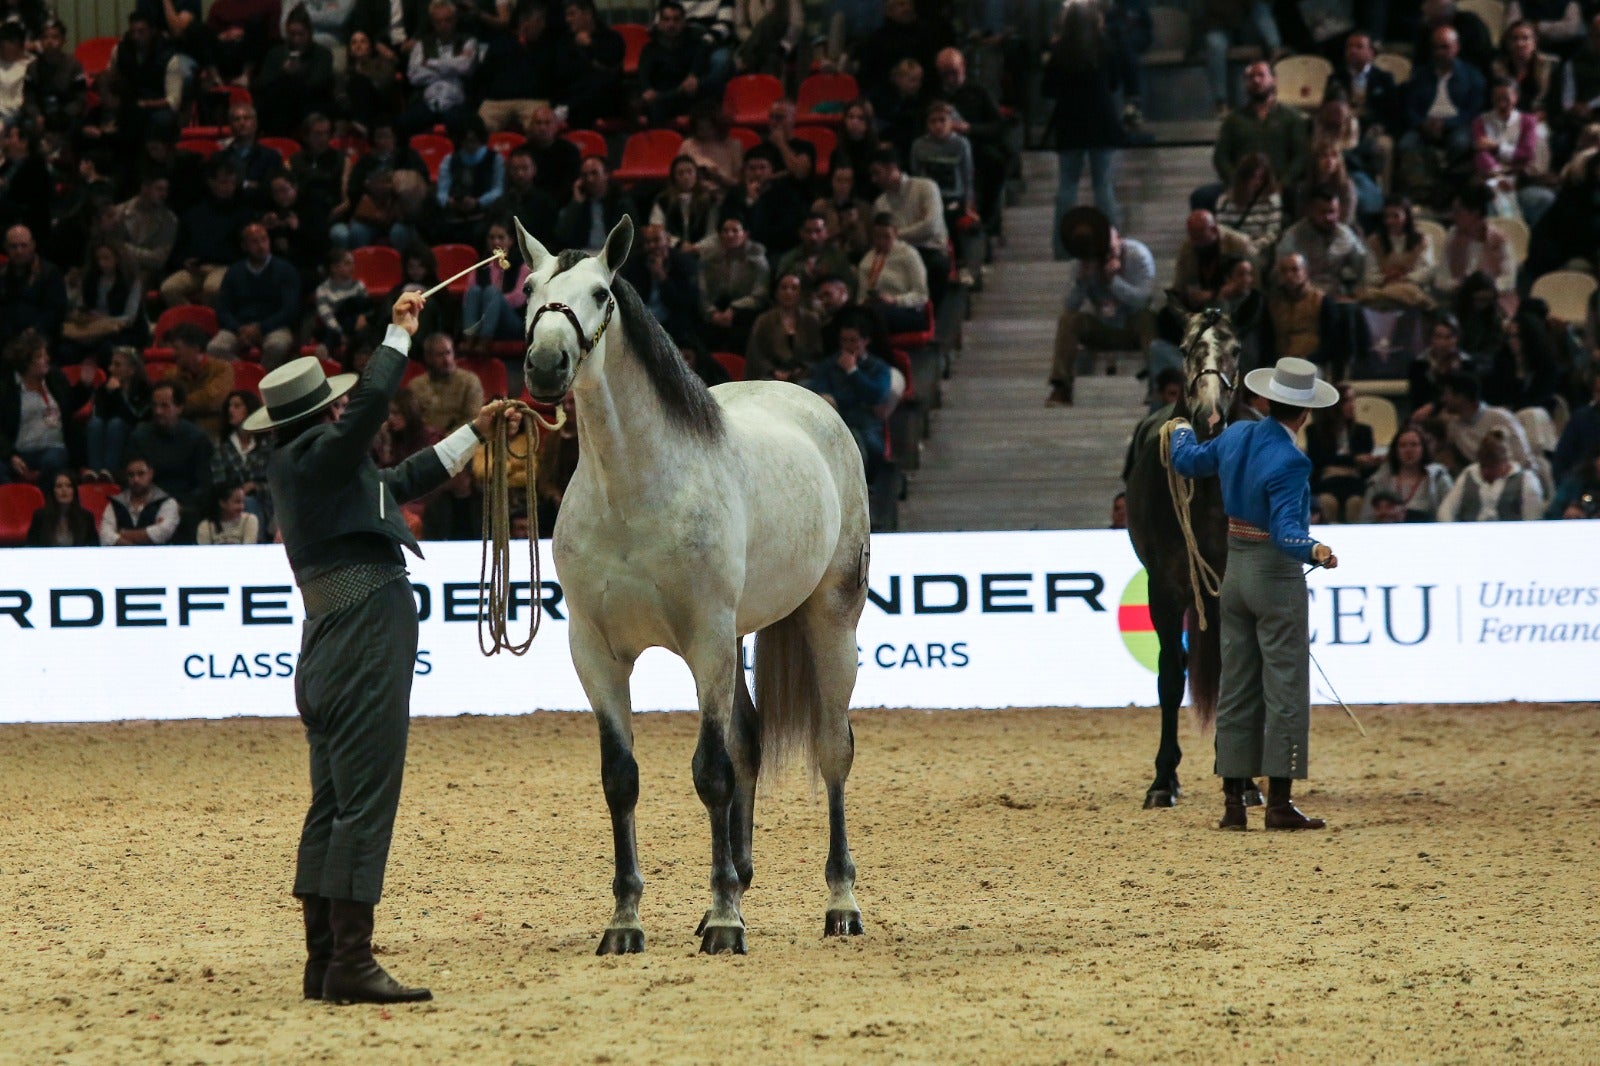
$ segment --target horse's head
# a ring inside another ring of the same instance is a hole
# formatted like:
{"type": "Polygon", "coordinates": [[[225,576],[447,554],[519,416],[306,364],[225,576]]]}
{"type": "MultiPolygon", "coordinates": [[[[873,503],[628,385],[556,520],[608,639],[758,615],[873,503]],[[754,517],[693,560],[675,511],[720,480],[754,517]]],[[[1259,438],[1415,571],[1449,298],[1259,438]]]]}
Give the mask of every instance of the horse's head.
{"type": "Polygon", "coordinates": [[[1208,437],[1225,422],[1232,400],[1241,348],[1241,343],[1226,312],[1214,307],[1188,315],[1183,343],[1185,386],[1184,404],[1199,436],[1208,437]]]}
{"type": "Polygon", "coordinates": [[[572,386],[587,358],[603,346],[602,341],[617,306],[611,287],[617,272],[628,257],[634,234],[633,222],[625,215],[610,233],[601,252],[572,262],[571,256],[554,256],[516,221],[517,236],[530,273],[526,283],[524,379],[530,395],[543,402],[558,402],[572,386]]]}

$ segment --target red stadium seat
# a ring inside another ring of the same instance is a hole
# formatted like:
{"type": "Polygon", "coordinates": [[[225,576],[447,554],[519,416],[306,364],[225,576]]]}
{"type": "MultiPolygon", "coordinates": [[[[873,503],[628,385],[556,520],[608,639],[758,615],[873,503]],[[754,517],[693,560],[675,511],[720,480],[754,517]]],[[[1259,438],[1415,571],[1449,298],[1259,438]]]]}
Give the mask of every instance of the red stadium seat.
{"type": "Polygon", "coordinates": [[[259,384],[266,371],[260,364],[240,361],[234,363],[234,385],[236,390],[248,392],[260,397],[259,384]]]}
{"type": "Polygon", "coordinates": [[[671,163],[681,149],[683,138],[675,130],[655,129],[632,134],[625,143],[621,161],[611,177],[624,186],[639,182],[665,182],[670,176],[671,163]]]}
{"type": "Polygon", "coordinates": [[[612,27],[623,39],[625,44],[625,54],[623,62],[623,73],[630,76],[636,74],[642,51],[650,36],[649,26],[633,23],[614,23],[612,27]]]}
{"type": "Polygon", "coordinates": [[[111,497],[117,495],[121,488],[115,483],[94,482],[80,484],[77,489],[78,500],[81,506],[88,510],[98,523],[111,497]]]}
{"type": "MultiPolygon", "coordinates": [[[[81,364],[70,364],[62,368],[63,374],[71,386],[76,386],[80,383],[82,374],[81,364]]],[[[96,368],[90,385],[98,387],[106,381],[106,371],[96,368]]]]}
{"type": "Polygon", "coordinates": [[[894,348],[890,351],[886,361],[892,366],[900,371],[905,381],[905,387],[901,397],[902,402],[916,398],[915,384],[912,363],[907,352],[898,348],[894,348]]]}
{"type": "Polygon", "coordinates": [[[836,125],[842,122],[844,106],[861,95],[856,81],[850,74],[812,74],[802,81],[797,96],[797,122],[804,124],[836,125]],[[838,104],[838,109],[819,113],[816,108],[822,104],[838,104]]]}
{"type": "Polygon", "coordinates": [[[113,52],[119,41],[119,37],[109,36],[86,39],[79,43],[74,50],[74,56],[82,67],[85,75],[91,80],[107,70],[113,52]]]}
{"type": "Polygon", "coordinates": [[[783,97],[783,87],[778,78],[765,74],[749,74],[733,77],[728,83],[724,92],[723,107],[733,124],[764,128],[769,122],[769,110],[772,104],[783,97]]]}
{"type": "Polygon", "coordinates": [[[177,141],[176,147],[180,151],[192,152],[204,159],[208,159],[220,150],[220,143],[214,139],[189,138],[177,141]]]}
{"type": "Polygon", "coordinates": [[[302,147],[298,141],[292,138],[282,137],[260,137],[258,143],[263,147],[272,149],[278,153],[285,165],[297,154],[301,151],[302,147]]]}
{"type": "Polygon", "coordinates": [[[931,300],[927,306],[927,317],[925,329],[921,331],[895,334],[890,335],[889,342],[892,348],[904,351],[920,350],[934,344],[936,337],[936,329],[934,311],[931,300]]]}
{"type": "Polygon", "coordinates": [[[580,129],[567,130],[563,135],[564,138],[578,147],[582,158],[599,158],[606,161],[609,157],[609,151],[603,137],[598,133],[592,130],[580,129]]]}
{"type": "MultiPolygon", "coordinates": [[[[432,250],[436,260],[438,276],[442,281],[471,266],[481,258],[475,248],[467,244],[452,243],[433,246],[432,250]]],[[[459,297],[465,294],[472,281],[472,276],[468,275],[451,283],[447,290],[459,297]]]]}
{"type": "Polygon", "coordinates": [[[837,137],[831,129],[823,126],[801,126],[796,128],[794,135],[796,139],[808,142],[816,148],[816,163],[815,174],[819,177],[826,177],[829,172],[831,158],[837,146],[837,137]]]}
{"type": "MultiPolygon", "coordinates": [[[[196,325],[206,333],[208,338],[215,336],[220,328],[215,310],[206,305],[181,305],[165,309],[157,319],[152,332],[152,348],[164,346],[169,332],[179,324],[187,323],[196,325]]],[[[150,349],[146,350],[146,359],[151,358],[150,349]]]]}
{"type": "Polygon", "coordinates": [[[739,142],[743,150],[747,152],[762,142],[762,137],[753,130],[743,127],[730,127],[729,134],[730,138],[739,142]]]}
{"type": "Polygon", "coordinates": [[[354,277],[362,282],[371,297],[382,297],[401,282],[402,264],[400,253],[396,249],[380,246],[369,246],[353,250],[351,254],[354,261],[354,277]]]}
{"type": "Polygon", "coordinates": [[[31,484],[17,483],[0,485],[0,546],[17,546],[24,543],[33,514],[44,505],[45,499],[40,489],[31,484]]]}
{"type": "Polygon", "coordinates": [[[509,388],[508,377],[505,365],[501,360],[492,356],[458,357],[458,365],[472,373],[480,380],[486,400],[507,397],[509,388]]]}
{"type": "Polygon", "coordinates": [[[526,142],[526,138],[523,134],[513,131],[498,131],[490,134],[488,141],[488,147],[499,154],[503,159],[507,159],[513,150],[526,142]]]}
{"type": "Polygon", "coordinates": [[[422,133],[411,136],[410,147],[421,157],[428,169],[430,180],[437,182],[443,160],[454,152],[454,146],[448,137],[430,133],[422,133]]]}
{"type": "Polygon", "coordinates": [[[324,373],[327,377],[345,373],[343,365],[337,360],[330,358],[320,358],[319,361],[324,373]]]}
{"type": "Polygon", "coordinates": [[[745,381],[746,367],[746,359],[738,354],[725,352],[712,352],[711,358],[718,363],[733,381],[745,381]]]}

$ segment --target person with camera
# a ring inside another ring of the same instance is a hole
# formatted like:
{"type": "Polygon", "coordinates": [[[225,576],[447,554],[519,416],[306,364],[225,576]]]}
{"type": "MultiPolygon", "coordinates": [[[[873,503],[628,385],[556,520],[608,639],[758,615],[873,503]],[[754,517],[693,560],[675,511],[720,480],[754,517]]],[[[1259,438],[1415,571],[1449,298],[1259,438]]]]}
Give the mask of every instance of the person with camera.
{"type": "Polygon", "coordinates": [[[296,701],[310,749],[312,796],[300,838],[293,892],[302,901],[307,951],[302,987],[305,998],[347,1003],[411,1002],[432,999],[428,989],[405,987],[389,976],[372,956],[374,906],[380,899],[404,768],[419,619],[401,548],[422,555],[400,507],[464,470],[506,401],[484,405],[473,421],[387,470],[378,470],[371,451],[400,387],[424,298],[405,292],[396,299],[384,343],[373,353],[362,376],[347,374],[326,378],[316,357],[296,358],[265,376],[260,385],[264,405],[243,423],[252,434],[275,430],[276,442],[268,473],[281,535],[307,614],[295,679],[296,701]]]}
{"type": "Polygon", "coordinates": [[[1310,715],[1308,599],[1302,567],[1307,563],[1333,570],[1339,563],[1330,547],[1313,539],[1309,531],[1311,461],[1294,443],[1312,411],[1338,403],[1339,391],[1318,377],[1313,363],[1290,356],[1245,375],[1246,388],[1269,401],[1268,418],[1237,423],[1201,444],[1186,419],[1172,421],[1170,467],[1187,478],[1219,477],[1228,524],[1228,563],[1221,590],[1221,679],[1216,728],[1216,773],[1223,778],[1225,805],[1219,829],[1246,830],[1246,782],[1262,773],[1270,777],[1265,827],[1270,830],[1311,830],[1324,828],[1325,820],[1304,815],[1292,804],[1292,782],[1306,777],[1310,715]]]}

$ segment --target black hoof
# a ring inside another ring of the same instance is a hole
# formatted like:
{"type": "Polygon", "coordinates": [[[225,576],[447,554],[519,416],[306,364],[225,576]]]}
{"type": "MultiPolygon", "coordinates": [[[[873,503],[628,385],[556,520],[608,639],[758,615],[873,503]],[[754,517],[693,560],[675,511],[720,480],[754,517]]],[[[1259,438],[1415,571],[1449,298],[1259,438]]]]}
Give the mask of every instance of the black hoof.
{"type": "Polygon", "coordinates": [[[596,951],[596,955],[624,955],[644,952],[645,938],[642,929],[632,928],[608,928],[604,933],[596,951]]]}
{"type": "Polygon", "coordinates": [[[1242,796],[1245,807],[1255,807],[1264,805],[1264,798],[1257,785],[1252,781],[1247,784],[1242,796]]]}
{"type": "Polygon", "coordinates": [[[1147,792],[1143,806],[1147,810],[1151,809],[1176,807],[1177,802],[1177,792],[1163,789],[1152,789],[1147,792]]]}
{"type": "Polygon", "coordinates": [[[860,911],[831,910],[826,913],[824,937],[844,936],[859,936],[865,934],[860,911]]]}
{"type": "Polygon", "coordinates": [[[700,953],[713,955],[728,953],[746,955],[745,932],[741,925],[720,926],[704,927],[700,953]]]}

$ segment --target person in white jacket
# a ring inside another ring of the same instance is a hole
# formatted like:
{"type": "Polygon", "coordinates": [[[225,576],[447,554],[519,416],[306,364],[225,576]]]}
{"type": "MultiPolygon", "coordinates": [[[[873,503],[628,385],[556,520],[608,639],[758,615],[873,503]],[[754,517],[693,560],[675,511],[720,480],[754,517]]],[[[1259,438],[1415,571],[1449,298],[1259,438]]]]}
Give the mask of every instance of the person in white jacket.
{"type": "Polygon", "coordinates": [[[865,303],[876,311],[890,333],[922,332],[927,326],[927,305],[930,299],[926,267],[916,250],[900,239],[893,215],[881,211],[872,221],[872,247],[858,264],[859,290],[865,303]]]}

